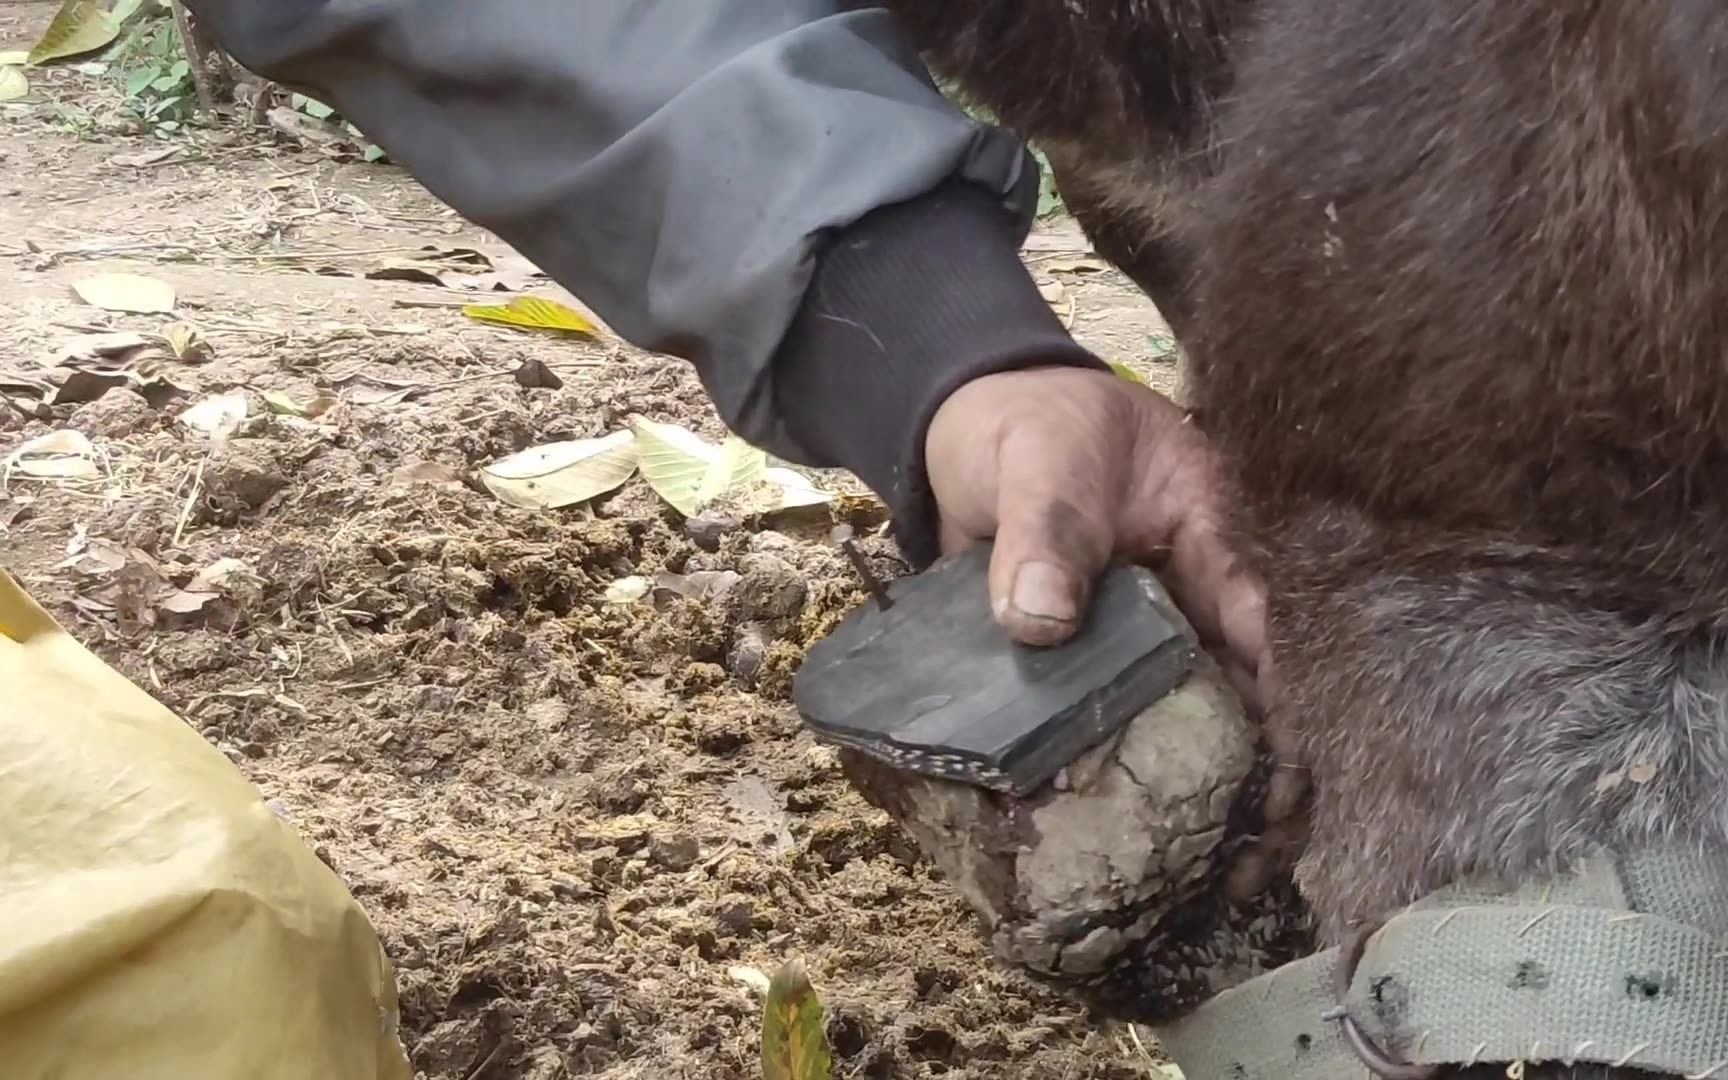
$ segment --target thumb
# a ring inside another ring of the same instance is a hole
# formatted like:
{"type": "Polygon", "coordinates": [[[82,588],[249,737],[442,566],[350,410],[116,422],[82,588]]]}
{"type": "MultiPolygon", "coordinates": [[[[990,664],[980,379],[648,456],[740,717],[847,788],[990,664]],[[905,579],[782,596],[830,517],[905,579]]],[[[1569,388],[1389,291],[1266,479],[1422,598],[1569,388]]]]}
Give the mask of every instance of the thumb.
{"type": "Polygon", "coordinates": [[[1059,480],[1076,475],[1047,458],[1034,470],[1018,471],[1005,467],[1000,475],[1029,479],[1029,486],[1014,487],[1004,484],[998,499],[996,537],[988,576],[992,605],[997,621],[1020,643],[1038,646],[1057,645],[1071,637],[1083,623],[1095,580],[1108,564],[1115,544],[1112,518],[1100,484],[1082,481],[1057,493],[1033,478],[1059,480]]]}

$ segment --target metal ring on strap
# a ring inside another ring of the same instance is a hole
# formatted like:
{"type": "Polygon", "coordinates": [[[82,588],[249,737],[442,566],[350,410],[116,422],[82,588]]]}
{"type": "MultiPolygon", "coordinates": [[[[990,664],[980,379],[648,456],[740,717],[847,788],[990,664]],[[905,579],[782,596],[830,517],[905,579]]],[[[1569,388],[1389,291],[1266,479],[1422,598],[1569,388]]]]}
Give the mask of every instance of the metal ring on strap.
{"type": "Polygon", "coordinates": [[[1399,1060],[1383,1049],[1367,1035],[1345,1009],[1345,1003],[1369,939],[1385,925],[1385,919],[1378,919],[1363,924],[1351,930],[1341,943],[1332,975],[1332,989],[1339,1006],[1337,1018],[1343,1039],[1367,1069],[1382,1080],[1433,1080],[1441,1074],[1438,1067],[1413,1064],[1399,1060]]]}

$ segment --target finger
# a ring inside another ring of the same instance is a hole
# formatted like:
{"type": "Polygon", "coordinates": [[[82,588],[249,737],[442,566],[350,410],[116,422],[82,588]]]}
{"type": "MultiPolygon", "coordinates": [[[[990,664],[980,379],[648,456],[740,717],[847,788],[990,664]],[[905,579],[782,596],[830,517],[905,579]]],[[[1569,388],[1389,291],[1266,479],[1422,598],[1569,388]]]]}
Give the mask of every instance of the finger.
{"type": "Polygon", "coordinates": [[[1220,645],[1242,664],[1257,672],[1267,662],[1269,642],[1265,588],[1257,575],[1230,550],[1217,529],[1203,516],[1184,521],[1172,538],[1167,582],[1177,603],[1194,624],[1204,643],[1220,645]]]}
{"type": "MultiPolygon", "coordinates": [[[[1005,485],[999,500],[997,536],[990,569],[990,589],[994,613],[1013,638],[1027,645],[1057,645],[1072,636],[1083,622],[1095,579],[1107,564],[1113,549],[1114,532],[1109,510],[1096,483],[1081,481],[1060,492],[1035,487],[1015,488],[1005,485]]],[[[1037,472],[1012,470],[1004,461],[1003,476],[1046,476],[1058,481],[1074,475],[1045,461],[1037,472]]]]}
{"type": "Polygon", "coordinates": [[[978,539],[967,531],[952,523],[950,519],[944,517],[939,524],[939,544],[942,555],[951,555],[970,548],[978,539]]]}

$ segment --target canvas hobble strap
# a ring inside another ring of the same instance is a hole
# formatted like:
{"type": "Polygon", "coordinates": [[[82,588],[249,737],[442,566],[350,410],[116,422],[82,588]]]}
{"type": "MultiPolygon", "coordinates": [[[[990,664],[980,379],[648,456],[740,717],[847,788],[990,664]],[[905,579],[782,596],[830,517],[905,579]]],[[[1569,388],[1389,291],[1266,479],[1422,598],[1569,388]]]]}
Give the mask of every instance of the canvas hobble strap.
{"type": "Polygon", "coordinates": [[[1697,1080],[1728,1080],[1728,853],[1666,849],[1629,856],[1600,856],[1564,876],[1503,893],[1463,885],[1434,894],[1366,935],[1352,971],[1347,950],[1327,950],[1222,993],[1194,1013],[1158,1032],[1165,1051],[1191,1080],[1398,1080],[1420,1077],[1443,1065],[1556,1061],[1618,1065],[1697,1080]],[[1378,1056],[1400,1066],[1373,1073],[1363,1062],[1378,1056]],[[1342,995],[1334,984],[1339,963],[1348,966],[1342,995]]]}

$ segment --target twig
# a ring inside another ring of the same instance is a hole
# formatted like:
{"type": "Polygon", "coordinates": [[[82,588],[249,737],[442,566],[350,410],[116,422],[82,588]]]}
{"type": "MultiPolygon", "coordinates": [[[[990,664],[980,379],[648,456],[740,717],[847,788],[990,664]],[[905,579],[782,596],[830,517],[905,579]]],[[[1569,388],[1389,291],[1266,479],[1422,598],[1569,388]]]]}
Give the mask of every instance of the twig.
{"type": "Polygon", "coordinates": [[[211,77],[208,68],[208,58],[198,39],[187,12],[181,0],[170,0],[170,5],[195,87],[200,109],[208,117],[216,116],[215,94],[210,84],[211,77]]]}
{"type": "Polygon", "coordinates": [[[170,547],[179,546],[196,500],[202,490],[202,477],[209,458],[208,452],[199,462],[194,475],[192,484],[177,520],[170,547]]]}

